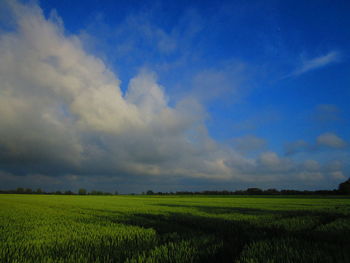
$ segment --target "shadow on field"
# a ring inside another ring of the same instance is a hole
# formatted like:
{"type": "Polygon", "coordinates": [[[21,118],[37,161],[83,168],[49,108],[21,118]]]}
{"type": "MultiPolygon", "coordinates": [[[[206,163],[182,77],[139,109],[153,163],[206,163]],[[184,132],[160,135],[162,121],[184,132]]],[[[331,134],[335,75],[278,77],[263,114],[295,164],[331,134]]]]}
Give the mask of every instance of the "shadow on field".
{"type": "MultiPolygon", "coordinates": [[[[172,212],[165,214],[151,214],[145,213],[125,214],[122,216],[116,216],[112,214],[102,216],[103,220],[146,228],[151,228],[155,230],[159,238],[159,245],[184,241],[191,241],[203,239],[211,239],[209,246],[216,245],[217,249],[213,252],[204,253],[198,262],[233,262],[239,258],[245,248],[252,243],[267,240],[281,240],[290,239],[311,244],[319,244],[323,248],[348,245],[347,237],[350,231],[341,232],[339,231],[318,231],[319,227],[330,223],[338,219],[345,218],[349,219],[349,217],[343,214],[330,213],[317,211],[295,210],[285,211],[269,210],[250,208],[222,207],[196,206],[161,204],[157,204],[157,206],[177,207],[182,208],[195,209],[208,214],[208,216],[198,215],[188,212],[172,212]],[[229,214],[253,215],[257,216],[255,220],[244,220],[226,219],[212,216],[212,215],[229,214]],[[311,220],[311,224],[307,223],[305,228],[300,229],[292,227],[289,222],[295,223],[294,218],[297,223],[311,220]],[[268,217],[271,222],[263,221],[268,217]]],[[[204,251],[208,248],[204,247],[198,248],[204,251]]]]}
{"type": "MultiPolygon", "coordinates": [[[[268,233],[271,235],[279,235],[279,233],[272,233],[266,229],[258,229],[248,223],[229,221],[221,219],[197,216],[191,214],[177,213],[172,213],[165,215],[143,214],[135,214],[125,219],[120,223],[154,229],[158,234],[162,243],[173,242],[177,242],[183,240],[191,240],[197,238],[211,238],[213,242],[219,244],[219,249],[213,254],[207,254],[198,262],[233,262],[234,259],[237,259],[244,247],[250,240],[256,240],[259,238],[263,238],[268,233]]],[[[203,247],[200,249],[204,250],[207,248],[203,247]]]]}
{"type": "Polygon", "coordinates": [[[330,212],[307,210],[271,210],[254,208],[238,207],[223,207],[201,206],[196,206],[192,205],[190,206],[186,205],[162,204],[156,204],[159,206],[174,208],[174,207],[179,208],[195,209],[201,212],[206,213],[210,215],[231,215],[235,214],[242,215],[250,215],[260,217],[267,216],[271,216],[274,220],[289,219],[299,219],[308,217],[312,218],[316,221],[315,226],[309,229],[309,231],[321,225],[329,224],[330,223],[337,219],[344,218],[350,218],[349,215],[342,213],[330,212]]]}
{"type": "MultiPolygon", "coordinates": [[[[284,228],[275,226],[261,226],[244,221],[224,220],[225,219],[196,216],[191,214],[175,213],[171,213],[167,215],[134,214],[121,223],[155,229],[164,243],[171,241],[179,241],[171,238],[175,232],[178,239],[185,240],[192,239],[193,237],[208,236],[212,236],[216,242],[221,245],[214,255],[207,255],[201,262],[230,262],[238,259],[245,246],[253,242],[258,242],[259,240],[292,238],[301,241],[335,243],[343,244],[344,239],[339,240],[338,234],[333,235],[322,233],[320,234],[314,231],[315,226],[307,230],[299,231],[289,231],[284,228]]],[[[283,217],[292,216],[301,216],[310,215],[310,213],[298,211],[297,213],[281,213],[283,217]]],[[[327,224],[335,219],[335,215],[323,215],[321,224],[327,224]]],[[[243,211],[246,212],[253,213],[253,211],[243,211]]],[[[241,208],[239,211],[242,212],[241,208]]]]}
{"type": "Polygon", "coordinates": [[[297,216],[317,216],[337,218],[346,216],[342,213],[326,212],[322,211],[310,210],[272,210],[256,208],[240,207],[224,207],[202,206],[190,205],[168,204],[157,204],[154,206],[158,206],[174,208],[180,208],[195,209],[199,211],[204,212],[208,214],[233,214],[254,215],[258,216],[265,215],[274,215],[282,217],[297,216]]]}
{"type": "Polygon", "coordinates": [[[222,207],[202,206],[198,206],[190,205],[192,206],[187,205],[169,204],[158,204],[154,206],[160,206],[174,208],[179,208],[196,209],[196,210],[210,214],[230,214],[237,213],[244,214],[257,215],[272,214],[276,211],[271,210],[267,210],[254,208],[228,207],[222,207]]]}

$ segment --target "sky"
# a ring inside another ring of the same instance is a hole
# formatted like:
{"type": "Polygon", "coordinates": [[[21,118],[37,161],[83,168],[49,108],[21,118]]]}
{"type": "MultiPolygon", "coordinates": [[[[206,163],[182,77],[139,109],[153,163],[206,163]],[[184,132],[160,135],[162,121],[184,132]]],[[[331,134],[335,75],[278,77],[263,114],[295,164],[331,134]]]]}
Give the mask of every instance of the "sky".
{"type": "Polygon", "coordinates": [[[79,1],[57,0],[27,1],[5,0],[0,2],[0,189],[13,189],[20,187],[40,188],[49,191],[85,188],[124,193],[138,193],[149,190],[166,191],[236,190],[250,187],[305,190],[333,189],[350,177],[350,27],[350,1],[344,1],[172,1],[103,1],[93,0],[79,1]]]}

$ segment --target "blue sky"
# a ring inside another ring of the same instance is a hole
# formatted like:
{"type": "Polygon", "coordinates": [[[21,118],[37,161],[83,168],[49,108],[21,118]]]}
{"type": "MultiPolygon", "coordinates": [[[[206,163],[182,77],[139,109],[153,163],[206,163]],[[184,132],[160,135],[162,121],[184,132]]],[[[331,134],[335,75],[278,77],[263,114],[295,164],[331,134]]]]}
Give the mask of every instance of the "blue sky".
{"type": "Polygon", "coordinates": [[[64,187],[73,189],[79,186],[90,188],[119,188],[120,192],[141,191],[153,186],[154,190],[177,190],[236,189],[255,186],[265,188],[331,189],[350,176],[350,126],[348,101],[350,97],[350,30],[349,1],[209,1],[83,1],[48,1],[26,2],[5,1],[0,7],[4,15],[0,16],[1,52],[3,68],[0,76],[17,75],[17,80],[8,79],[0,95],[9,104],[7,109],[15,110],[21,98],[36,126],[25,125],[18,115],[0,119],[4,128],[1,132],[0,146],[3,150],[0,166],[5,187],[13,187],[20,182],[31,187],[55,188],[64,187]],[[73,140],[62,143],[75,146],[68,162],[59,154],[51,154],[66,136],[73,140]],[[45,130],[44,136],[57,133],[57,142],[51,139],[39,141],[23,131],[45,130]],[[12,54],[28,54],[28,63],[15,56],[8,57],[12,54]],[[22,41],[23,46],[8,45],[11,38],[22,41]],[[113,101],[113,91],[106,88],[114,85],[118,91],[115,95],[120,101],[113,101]],[[50,112],[50,125],[40,113],[44,111],[50,112]],[[14,132],[24,143],[15,143],[10,135],[14,132]],[[36,100],[52,102],[38,109],[36,100]],[[62,131],[52,126],[53,119],[62,131]],[[99,158],[110,161],[102,165],[99,158]],[[33,72],[22,69],[29,65],[33,72]]]}

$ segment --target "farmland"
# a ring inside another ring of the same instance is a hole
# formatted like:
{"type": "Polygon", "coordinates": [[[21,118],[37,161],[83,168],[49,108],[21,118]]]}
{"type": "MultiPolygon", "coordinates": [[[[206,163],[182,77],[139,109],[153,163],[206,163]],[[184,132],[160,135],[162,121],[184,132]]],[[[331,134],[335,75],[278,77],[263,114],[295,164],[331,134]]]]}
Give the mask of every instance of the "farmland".
{"type": "Polygon", "coordinates": [[[0,262],[160,262],[235,262],[239,263],[268,262],[350,262],[350,199],[341,196],[333,197],[299,197],[203,196],[70,196],[46,195],[0,195],[0,262]]]}

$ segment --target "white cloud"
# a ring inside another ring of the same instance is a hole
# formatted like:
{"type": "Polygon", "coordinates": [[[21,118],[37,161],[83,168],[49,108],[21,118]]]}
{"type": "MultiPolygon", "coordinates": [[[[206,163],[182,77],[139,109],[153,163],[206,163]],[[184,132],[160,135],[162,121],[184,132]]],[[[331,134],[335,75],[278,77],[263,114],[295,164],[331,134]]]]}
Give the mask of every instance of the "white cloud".
{"type": "Polygon", "coordinates": [[[333,133],[324,133],[317,137],[317,144],[320,146],[324,146],[332,148],[342,148],[346,147],[347,143],[341,138],[335,134],[333,133]]]}
{"type": "Polygon", "coordinates": [[[262,154],[261,154],[260,158],[260,162],[264,165],[269,166],[278,166],[280,164],[280,160],[276,153],[270,152],[266,152],[262,154]]]}
{"type": "Polygon", "coordinates": [[[331,172],[331,175],[334,179],[339,180],[345,180],[346,178],[343,173],[342,171],[333,171],[335,172],[331,172]]]}
{"type": "Polygon", "coordinates": [[[161,86],[157,85],[155,75],[151,73],[143,72],[140,75],[130,81],[130,84],[125,97],[126,101],[134,105],[137,105],[142,112],[145,117],[153,118],[163,111],[163,110],[168,108],[167,103],[168,105],[167,99],[166,99],[161,86]]]}
{"type": "Polygon", "coordinates": [[[297,176],[298,178],[303,180],[310,181],[322,180],[323,178],[323,177],[321,172],[314,172],[304,171],[297,174],[297,176]]]}
{"type": "Polygon", "coordinates": [[[293,164],[291,160],[287,158],[281,158],[274,152],[265,152],[261,154],[257,160],[257,162],[261,168],[268,170],[266,171],[275,172],[286,172],[292,168],[293,164]]]}
{"type": "Polygon", "coordinates": [[[306,171],[319,171],[321,167],[319,163],[317,161],[313,160],[306,160],[305,162],[304,160],[303,166],[306,171]]]}
{"type": "Polygon", "coordinates": [[[247,153],[257,151],[262,150],[266,148],[266,142],[264,139],[257,137],[253,135],[246,135],[241,137],[235,138],[232,140],[233,146],[234,148],[243,153],[247,153]]]}
{"type": "Polygon", "coordinates": [[[292,142],[286,144],[284,148],[286,148],[284,150],[286,155],[292,155],[304,152],[305,153],[315,153],[326,150],[335,149],[344,149],[348,145],[346,141],[337,135],[333,133],[327,132],[329,133],[324,133],[318,136],[315,141],[314,143],[309,143],[303,140],[299,140],[292,142]]]}
{"type": "Polygon", "coordinates": [[[301,75],[310,71],[324,67],[328,65],[339,61],[340,59],[340,53],[336,51],[331,51],[324,55],[323,55],[310,59],[304,59],[299,67],[293,72],[286,77],[301,75]]]}

